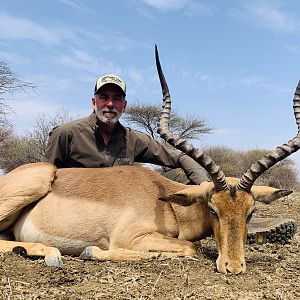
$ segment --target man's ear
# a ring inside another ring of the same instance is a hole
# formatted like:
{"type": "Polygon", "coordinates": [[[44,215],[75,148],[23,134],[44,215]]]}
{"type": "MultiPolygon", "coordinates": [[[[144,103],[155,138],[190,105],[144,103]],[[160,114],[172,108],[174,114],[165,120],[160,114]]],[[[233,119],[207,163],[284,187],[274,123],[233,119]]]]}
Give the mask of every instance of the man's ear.
{"type": "Polygon", "coordinates": [[[95,109],[95,104],[96,100],[95,97],[92,97],[92,108],[95,109]]]}
{"type": "Polygon", "coordinates": [[[251,193],[255,201],[259,201],[264,203],[269,204],[278,199],[286,196],[292,193],[292,191],[284,190],[266,186],[252,186],[251,191],[251,193]]]}
{"type": "Polygon", "coordinates": [[[125,100],[123,111],[123,114],[126,110],[127,106],[127,101],[125,100]]]}

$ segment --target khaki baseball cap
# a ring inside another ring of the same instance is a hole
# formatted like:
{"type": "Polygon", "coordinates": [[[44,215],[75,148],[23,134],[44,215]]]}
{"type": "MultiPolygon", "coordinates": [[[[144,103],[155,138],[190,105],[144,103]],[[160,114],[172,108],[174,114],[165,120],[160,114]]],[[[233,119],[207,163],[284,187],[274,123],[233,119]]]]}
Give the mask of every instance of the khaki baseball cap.
{"type": "Polygon", "coordinates": [[[125,96],[126,94],[126,85],[123,79],[122,80],[119,76],[112,74],[108,74],[98,78],[98,80],[96,81],[94,93],[95,94],[98,92],[100,88],[107,84],[114,84],[120,87],[124,94],[125,96]]]}

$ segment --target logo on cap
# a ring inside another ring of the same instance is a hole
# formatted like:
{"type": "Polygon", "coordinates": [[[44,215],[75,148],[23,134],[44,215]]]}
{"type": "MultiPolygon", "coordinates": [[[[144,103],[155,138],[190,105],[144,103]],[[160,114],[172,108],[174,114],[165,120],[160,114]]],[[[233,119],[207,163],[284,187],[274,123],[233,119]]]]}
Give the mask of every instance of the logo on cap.
{"type": "Polygon", "coordinates": [[[113,76],[106,76],[102,78],[101,81],[103,83],[113,83],[113,82],[119,85],[123,85],[122,79],[121,81],[120,79],[113,76]]]}

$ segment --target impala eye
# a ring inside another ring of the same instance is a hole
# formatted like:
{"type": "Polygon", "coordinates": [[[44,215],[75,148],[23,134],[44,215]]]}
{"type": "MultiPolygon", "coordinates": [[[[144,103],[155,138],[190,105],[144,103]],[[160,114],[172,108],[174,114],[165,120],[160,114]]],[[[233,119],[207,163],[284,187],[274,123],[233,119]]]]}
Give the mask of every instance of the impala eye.
{"type": "Polygon", "coordinates": [[[213,210],[210,206],[209,208],[209,211],[212,216],[217,218],[218,216],[214,209],[213,210]]]}

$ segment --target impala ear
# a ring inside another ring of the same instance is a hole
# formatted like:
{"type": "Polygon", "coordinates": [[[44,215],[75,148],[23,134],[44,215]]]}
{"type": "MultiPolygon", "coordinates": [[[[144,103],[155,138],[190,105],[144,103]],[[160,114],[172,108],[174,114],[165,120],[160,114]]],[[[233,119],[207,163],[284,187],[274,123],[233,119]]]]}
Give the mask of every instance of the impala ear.
{"type": "Polygon", "coordinates": [[[259,201],[264,203],[269,204],[276,200],[286,196],[292,193],[292,191],[284,190],[266,186],[252,186],[251,191],[253,197],[255,201],[259,201]]]}
{"type": "Polygon", "coordinates": [[[196,202],[197,202],[197,200],[192,198],[185,194],[176,193],[166,196],[160,197],[159,200],[163,200],[162,201],[175,203],[182,206],[189,206],[196,202]]]}
{"type": "Polygon", "coordinates": [[[175,203],[179,205],[185,206],[189,206],[195,203],[201,199],[206,198],[208,194],[209,190],[200,186],[191,186],[191,187],[184,189],[181,190],[173,194],[172,194],[165,196],[159,197],[160,200],[175,203]]]}

